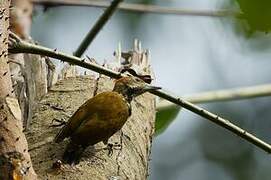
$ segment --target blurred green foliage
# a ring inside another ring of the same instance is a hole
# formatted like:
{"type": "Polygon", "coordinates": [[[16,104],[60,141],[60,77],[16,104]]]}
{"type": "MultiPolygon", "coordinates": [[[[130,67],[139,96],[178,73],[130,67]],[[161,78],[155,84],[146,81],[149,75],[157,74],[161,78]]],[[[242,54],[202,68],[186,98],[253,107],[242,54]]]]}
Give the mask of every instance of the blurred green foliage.
{"type": "Polygon", "coordinates": [[[253,32],[257,31],[268,32],[271,30],[271,20],[270,22],[271,16],[271,1],[269,0],[236,0],[241,10],[244,14],[242,17],[246,20],[248,24],[251,31],[253,32]]]}
{"type": "Polygon", "coordinates": [[[158,109],[157,113],[156,113],[155,130],[155,134],[158,135],[165,131],[167,128],[173,121],[177,116],[181,108],[178,106],[171,105],[173,106],[169,106],[158,109]]]}

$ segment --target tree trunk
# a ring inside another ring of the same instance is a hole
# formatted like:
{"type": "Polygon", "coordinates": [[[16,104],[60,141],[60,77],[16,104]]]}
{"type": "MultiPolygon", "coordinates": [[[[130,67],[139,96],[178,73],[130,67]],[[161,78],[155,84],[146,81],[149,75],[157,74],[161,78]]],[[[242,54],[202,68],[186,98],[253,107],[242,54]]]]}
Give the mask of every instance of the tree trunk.
{"type": "MultiPolygon", "coordinates": [[[[16,84],[15,89],[16,95],[19,101],[20,107],[21,107],[24,124],[25,129],[28,129],[30,123],[32,118],[32,110],[35,106],[38,101],[46,94],[49,87],[54,83],[52,80],[56,74],[54,65],[49,58],[38,56],[40,55],[24,54],[13,54],[9,56],[9,64],[12,76],[12,80],[14,85],[16,84]]],[[[12,0],[11,3],[13,7],[12,8],[10,16],[11,30],[13,32],[21,38],[32,43],[36,43],[30,38],[30,32],[32,20],[32,16],[33,6],[31,0],[12,0]]]]}
{"type": "Polygon", "coordinates": [[[0,13],[0,48],[0,55],[1,53],[0,62],[0,127],[0,179],[6,180],[15,179],[27,179],[36,180],[36,175],[33,169],[28,150],[26,139],[23,133],[22,123],[21,118],[21,111],[17,99],[14,95],[12,88],[11,74],[7,63],[8,57],[8,38],[9,16],[9,0],[2,0],[0,4],[1,8],[0,13]]]}
{"type": "MultiPolygon", "coordinates": [[[[110,138],[109,142],[121,144],[119,148],[114,150],[112,156],[109,156],[107,151],[102,143],[95,145],[95,148],[88,148],[79,164],[74,167],[59,162],[64,151],[67,141],[65,141],[60,144],[54,144],[53,139],[59,130],[57,127],[52,127],[52,120],[56,119],[60,120],[63,119],[68,120],[68,116],[72,115],[80,105],[97,93],[105,91],[112,91],[114,80],[104,76],[100,76],[97,80],[94,76],[79,76],[77,77],[69,77],[58,82],[40,102],[34,114],[33,123],[31,127],[32,131],[27,134],[28,140],[30,147],[30,154],[33,159],[33,163],[36,170],[41,179],[93,179],[97,180],[104,179],[137,179],[141,180],[146,179],[148,175],[148,171],[152,137],[154,132],[155,108],[155,99],[153,95],[149,94],[145,94],[137,98],[132,103],[132,115],[128,120],[122,129],[110,138]]],[[[139,67],[141,74],[150,74],[147,53],[137,48],[129,61],[139,67]]],[[[117,69],[121,69],[118,62],[117,69]]],[[[113,63],[115,67],[116,63],[113,63]]],[[[112,64],[108,66],[112,67],[112,64]]]]}

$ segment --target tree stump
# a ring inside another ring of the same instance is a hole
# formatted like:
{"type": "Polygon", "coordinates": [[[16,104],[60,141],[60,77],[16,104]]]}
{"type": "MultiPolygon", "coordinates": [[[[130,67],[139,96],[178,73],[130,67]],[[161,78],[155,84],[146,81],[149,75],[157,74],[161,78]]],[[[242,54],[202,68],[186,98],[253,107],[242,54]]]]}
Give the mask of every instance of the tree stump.
{"type": "MultiPolygon", "coordinates": [[[[88,148],[79,164],[73,167],[69,165],[59,163],[60,160],[68,141],[67,140],[59,144],[54,143],[53,139],[59,130],[59,127],[52,127],[52,122],[54,119],[63,120],[67,120],[77,109],[81,105],[95,94],[105,91],[113,90],[114,80],[104,76],[94,77],[96,76],[78,76],[76,77],[69,77],[58,82],[51,89],[47,95],[38,103],[37,108],[34,113],[33,120],[31,126],[31,130],[27,135],[29,146],[34,168],[41,179],[67,179],[71,180],[76,179],[92,179],[96,180],[111,179],[146,179],[148,175],[149,163],[151,148],[152,137],[154,132],[155,110],[155,97],[148,93],[142,95],[136,98],[132,103],[132,114],[122,129],[110,138],[108,142],[121,144],[119,148],[114,150],[112,156],[108,156],[108,150],[102,148],[105,146],[100,142],[93,148],[88,148]]],[[[147,52],[141,50],[138,43],[129,60],[130,67],[137,66],[141,74],[151,74],[147,52]]],[[[118,60],[118,69],[122,69],[121,65],[118,60]]]]}

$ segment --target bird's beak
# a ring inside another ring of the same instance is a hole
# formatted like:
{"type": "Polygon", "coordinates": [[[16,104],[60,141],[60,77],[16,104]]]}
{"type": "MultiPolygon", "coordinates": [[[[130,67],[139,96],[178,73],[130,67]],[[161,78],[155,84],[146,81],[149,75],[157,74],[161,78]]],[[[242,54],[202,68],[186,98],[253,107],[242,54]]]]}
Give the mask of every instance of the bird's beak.
{"type": "Polygon", "coordinates": [[[144,92],[149,92],[149,91],[161,89],[161,87],[154,86],[146,85],[145,86],[143,89],[144,92]]]}
{"type": "Polygon", "coordinates": [[[133,96],[135,97],[140,95],[146,92],[149,92],[155,90],[161,89],[161,87],[151,86],[146,84],[144,87],[140,87],[133,89],[133,96]]]}

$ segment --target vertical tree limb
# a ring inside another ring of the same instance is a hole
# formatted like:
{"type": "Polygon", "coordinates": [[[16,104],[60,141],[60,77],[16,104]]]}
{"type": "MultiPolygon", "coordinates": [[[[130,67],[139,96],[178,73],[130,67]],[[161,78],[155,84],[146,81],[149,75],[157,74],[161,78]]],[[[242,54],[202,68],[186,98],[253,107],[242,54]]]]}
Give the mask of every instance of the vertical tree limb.
{"type": "Polygon", "coordinates": [[[17,98],[15,98],[14,93],[12,86],[11,76],[8,64],[7,65],[8,55],[8,38],[9,16],[9,10],[10,0],[0,0],[0,8],[1,6],[0,12],[0,54],[1,54],[0,61],[0,126],[0,179],[20,179],[24,178],[27,180],[34,180],[37,178],[35,173],[33,169],[28,150],[26,139],[23,133],[22,123],[21,118],[21,113],[17,98]]]}
{"type": "MultiPolygon", "coordinates": [[[[48,62],[51,60],[47,58],[45,62],[44,57],[38,55],[24,54],[13,54],[9,56],[11,60],[9,64],[12,76],[13,84],[18,84],[15,86],[15,90],[21,109],[24,123],[23,124],[25,129],[28,130],[31,122],[32,116],[32,110],[35,106],[38,100],[46,94],[52,80],[47,78],[53,78],[55,75],[55,69],[50,65],[49,67],[48,62]]],[[[12,0],[11,3],[12,7],[10,17],[10,30],[18,36],[26,41],[34,44],[35,42],[31,39],[30,34],[32,20],[33,6],[31,0],[12,0]]]]}

